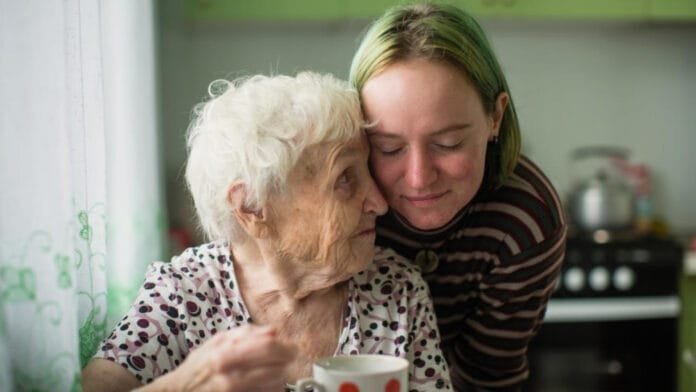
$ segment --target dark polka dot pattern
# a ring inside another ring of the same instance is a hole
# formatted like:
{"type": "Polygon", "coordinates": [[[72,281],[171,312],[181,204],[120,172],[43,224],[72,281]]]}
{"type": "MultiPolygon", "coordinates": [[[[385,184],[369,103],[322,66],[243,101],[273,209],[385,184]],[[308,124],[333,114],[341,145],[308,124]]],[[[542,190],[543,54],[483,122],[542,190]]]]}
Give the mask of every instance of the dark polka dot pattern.
{"type": "MultiPolygon", "coordinates": [[[[218,331],[231,329],[252,322],[238,288],[228,246],[222,241],[188,249],[169,263],[158,262],[153,264],[147,272],[144,283],[132,307],[105,340],[95,356],[115,361],[131,372],[143,383],[147,383],[179,366],[190,352],[202,344],[218,331]]],[[[440,338],[428,288],[417,269],[392,251],[377,248],[375,261],[367,270],[355,275],[349,284],[349,297],[344,321],[335,354],[350,354],[379,353],[406,358],[411,362],[408,389],[412,391],[451,390],[448,368],[439,346],[440,338]]]]}
{"type": "Polygon", "coordinates": [[[416,268],[389,249],[377,248],[374,263],[368,270],[356,275],[351,282],[351,296],[349,300],[349,312],[341,338],[339,352],[343,354],[370,353],[378,353],[403,357],[409,360],[411,364],[409,382],[409,390],[422,391],[451,390],[448,369],[441,352],[439,344],[440,340],[428,287],[416,268]]]}

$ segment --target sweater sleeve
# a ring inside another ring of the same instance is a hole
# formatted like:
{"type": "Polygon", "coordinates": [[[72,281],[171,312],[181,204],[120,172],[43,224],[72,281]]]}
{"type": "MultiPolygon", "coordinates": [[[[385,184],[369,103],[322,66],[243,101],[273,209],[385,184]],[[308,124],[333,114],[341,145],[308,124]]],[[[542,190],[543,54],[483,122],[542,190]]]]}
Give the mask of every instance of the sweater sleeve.
{"type": "Polygon", "coordinates": [[[526,353],[530,341],[541,326],[548,301],[555,287],[565,250],[565,226],[561,226],[554,234],[535,246],[501,261],[480,281],[478,298],[474,312],[461,324],[462,329],[454,341],[454,349],[448,351],[452,380],[456,390],[469,391],[482,390],[519,391],[528,377],[526,353]]]}

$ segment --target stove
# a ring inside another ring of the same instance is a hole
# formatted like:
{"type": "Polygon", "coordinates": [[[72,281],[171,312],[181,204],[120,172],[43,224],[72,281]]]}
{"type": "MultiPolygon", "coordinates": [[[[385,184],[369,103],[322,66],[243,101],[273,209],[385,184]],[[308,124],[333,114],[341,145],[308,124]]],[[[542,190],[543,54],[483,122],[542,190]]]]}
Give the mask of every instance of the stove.
{"type": "Polygon", "coordinates": [[[554,292],[548,306],[544,323],[529,347],[530,380],[524,391],[676,391],[677,321],[680,312],[679,279],[683,262],[683,248],[676,240],[661,238],[630,238],[599,243],[588,238],[573,237],[568,239],[565,260],[554,292]]]}
{"type": "Polygon", "coordinates": [[[646,238],[641,240],[610,242],[602,244],[588,240],[570,238],[567,243],[565,263],[553,298],[596,298],[669,296],[678,294],[678,278],[684,250],[677,242],[665,239],[646,238]]]}
{"type": "Polygon", "coordinates": [[[547,311],[546,322],[585,320],[590,321],[671,317],[676,317],[679,312],[678,283],[683,257],[683,249],[679,243],[670,239],[645,238],[640,240],[619,241],[604,243],[597,243],[587,239],[571,238],[567,243],[565,260],[558,282],[547,311]]]}

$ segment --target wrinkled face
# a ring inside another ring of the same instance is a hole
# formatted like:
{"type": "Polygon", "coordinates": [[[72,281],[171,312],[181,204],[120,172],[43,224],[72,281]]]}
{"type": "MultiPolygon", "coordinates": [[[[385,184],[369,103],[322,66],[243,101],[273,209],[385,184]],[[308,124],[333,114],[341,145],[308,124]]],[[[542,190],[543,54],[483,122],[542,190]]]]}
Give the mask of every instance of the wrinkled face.
{"type": "Polygon", "coordinates": [[[328,285],[347,279],[353,274],[363,270],[372,262],[375,236],[375,219],[386,212],[387,206],[369,172],[368,165],[369,145],[365,136],[361,136],[347,143],[327,143],[309,147],[291,172],[288,181],[288,194],[273,200],[273,225],[279,245],[278,252],[289,263],[293,264],[294,274],[306,274],[328,285]]]}
{"type": "Polygon", "coordinates": [[[478,93],[466,78],[454,68],[446,64],[419,59],[414,59],[392,64],[369,80],[362,90],[363,109],[368,122],[376,124],[368,132],[371,148],[370,163],[373,174],[389,205],[414,226],[423,230],[436,229],[446,224],[465,206],[471,201],[482,183],[484,172],[487,142],[497,135],[499,123],[486,113],[478,93]]]}

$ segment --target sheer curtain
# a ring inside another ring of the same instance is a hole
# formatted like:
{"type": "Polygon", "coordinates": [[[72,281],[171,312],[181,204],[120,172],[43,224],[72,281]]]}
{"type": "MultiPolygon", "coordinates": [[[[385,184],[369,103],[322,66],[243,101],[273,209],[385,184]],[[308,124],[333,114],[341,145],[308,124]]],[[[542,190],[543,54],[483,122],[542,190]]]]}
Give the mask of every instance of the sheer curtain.
{"type": "Polygon", "coordinates": [[[139,287],[147,263],[162,258],[164,223],[157,149],[154,61],[153,5],[150,1],[130,0],[0,0],[0,391],[78,391],[80,368],[97,349],[99,341],[108,333],[139,287]]]}

